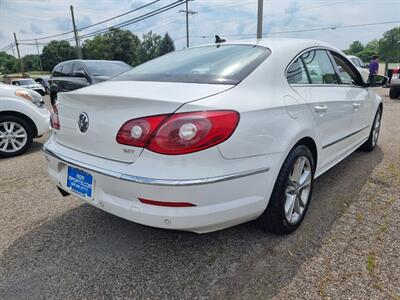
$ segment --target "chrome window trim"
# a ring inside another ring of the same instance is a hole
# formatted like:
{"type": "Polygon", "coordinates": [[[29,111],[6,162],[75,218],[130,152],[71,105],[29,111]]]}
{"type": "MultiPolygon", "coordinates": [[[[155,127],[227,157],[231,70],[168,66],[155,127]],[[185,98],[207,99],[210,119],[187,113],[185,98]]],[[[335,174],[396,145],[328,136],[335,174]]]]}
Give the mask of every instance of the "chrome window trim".
{"type": "Polygon", "coordinates": [[[220,176],[212,177],[182,180],[183,179],[162,179],[145,177],[130,175],[108,170],[103,168],[98,167],[85,163],[69,158],[64,157],[58,154],[57,154],[43,146],[42,150],[45,154],[63,162],[69,165],[95,172],[103,175],[115,178],[126,181],[140,184],[162,186],[191,186],[198,185],[211,184],[239,178],[258,174],[267,172],[271,169],[267,167],[220,176]]]}
{"type": "MultiPolygon", "coordinates": [[[[298,53],[289,63],[286,67],[285,70],[284,74],[286,79],[287,84],[290,86],[305,86],[309,87],[314,86],[325,87],[329,86],[334,87],[349,87],[366,88],[364,87],[359,85],[339,84],[314,84],[310,83],[306,84],[290,84],[287,80],[287,72],[291,65],[299,58],[305,53],[314,50],[322,50],[327,51],[329,56],[331,56],[330,52],[333,52],[341,57],[346,58],[344,59],[349,60],[336,50],[330,47],[322,46],[313,46],[308,48],[307,48],[298,53]]],[[[336,68],[334,64],[333,66],[336,72],[336,68]]],[[[356,67],[357,72],[359,72],[357,69],[356,67]]],[[[362,78],[361,74],[360,75],[362,78]]]]}

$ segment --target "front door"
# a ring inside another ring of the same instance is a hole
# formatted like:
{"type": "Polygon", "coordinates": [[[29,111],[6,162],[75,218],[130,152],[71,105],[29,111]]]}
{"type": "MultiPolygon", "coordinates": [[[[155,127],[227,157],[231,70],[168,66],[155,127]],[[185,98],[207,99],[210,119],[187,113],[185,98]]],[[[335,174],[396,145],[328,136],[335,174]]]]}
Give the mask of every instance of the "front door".
{"type": "Polygon", "coordinates": [[[321,147],[319,158],[320,168],[323,169],[327,167],[344,154],[348,149],[350,145],[350,141],[346,137],[351,134],[351,130],[353,107],[347,96],[349,91],[349,87],[339,85],[340,81],[336,73],[329,55],[325,50],[319,49],[307,51],[301,58],[301,62],[307,73],[309,84],[295,84],[291,86],[304,98],[312,112],[319,135],[321,143],[321,147]]]}

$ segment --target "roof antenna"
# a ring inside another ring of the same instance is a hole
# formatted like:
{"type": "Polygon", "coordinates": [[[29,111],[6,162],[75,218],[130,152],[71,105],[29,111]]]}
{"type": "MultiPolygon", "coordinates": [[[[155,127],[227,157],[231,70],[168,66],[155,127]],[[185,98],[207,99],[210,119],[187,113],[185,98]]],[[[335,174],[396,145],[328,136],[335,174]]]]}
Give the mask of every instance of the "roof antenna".
{"type": "Polygon", "coordinates": [[[215,35],[215,43],[221,43],[226,42],[226,40],[221,38],[219,35],[215,35]]]}

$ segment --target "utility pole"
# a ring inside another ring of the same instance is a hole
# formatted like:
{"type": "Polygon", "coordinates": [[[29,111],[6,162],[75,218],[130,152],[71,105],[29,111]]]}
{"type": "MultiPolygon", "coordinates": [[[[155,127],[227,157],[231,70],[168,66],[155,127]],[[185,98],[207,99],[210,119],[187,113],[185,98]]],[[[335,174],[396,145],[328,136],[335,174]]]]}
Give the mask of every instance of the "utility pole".
{"type": "Polygon", "coordinates": [[[189,14],[192,15],[196,14],[198,12],[193,11],[189,11],[188,2],[193,0],[186,0],[185,2],[186,8],[185,10],[181,10],[178,12],[184,12],[186,16],[186,45],[188,49],[189,47],[189,14]]]}
{"type": "Polygon", "coordinates": [[[17,50],[18,58],[20,65],[20,69],[22,77],[24,74],[24,70],[23,63],[20,56],[19,45],[17,39],[15,31],[14,33],[14,37],[15,43],[17,50]]]}
{"type": "Polygon", "coordinates": [[[79,44],[79,40],[78,31],[77,32],[75,21],[73,7],[74,6],[70,5],[70,8],[72,20],[74,34],[76,43],[77,55],[79,59],[81,59],[83,58],[81,49],[79,44]]]}
{"type": "Polygon", "coordinates": [[[257,23],[257,39],[261,39],[262,38],[263,24],[263,4],[264,0],[258,0],[258,6],[257,23]]]}
{"type": "Polygon", "coordinates": [[[38,55],[39,65],[42,72],[43,70],[43,68],[40,56],[39,48],[38,44],[37,39],[35,39],[36,45],[38,55]]]}

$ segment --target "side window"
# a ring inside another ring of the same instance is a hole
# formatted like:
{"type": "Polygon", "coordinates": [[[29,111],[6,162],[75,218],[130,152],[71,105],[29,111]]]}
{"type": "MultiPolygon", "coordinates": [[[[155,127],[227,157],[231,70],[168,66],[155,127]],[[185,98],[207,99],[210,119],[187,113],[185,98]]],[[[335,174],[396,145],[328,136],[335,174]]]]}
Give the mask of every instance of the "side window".
{"type": "Polygon", "coordinates": [[[287,72],[286,76],[289,84],[310,84],[307,73],[304,67],[302,60],[298,57],[290,66],[287,71],[287,72]]]}
{"type": "Polygon", "coordinates": [[[360,66],[359,62],[357,58],[352,58],[351,60],[357,67],[361,67],[360,66]]]}
{"type": "Polygon", "coordinates": [[[82,64],[80,63],[74,63],[73,70],[72,74],[74,74],[74,72],[79,71],[84,71],[82,72],[86,73],[84,68],[82,64]]]}
{"type": "Polygon", "coordinates": [[[325,50],[311,50],[301,56],[307,69],[310,76],[311,82],[313,84],[338,84],[339,82],[337,75],[329,57],[325,50]]]}
{"type": "Polygon", "coordinates": [[[62,70],[62,76],[66,77],[71,76],[72,76],[72,71],[73,63],[67,63],[63,65],[62,70]]]}
{"type": "Polygon", "coordinates": [[[341,56],[335,53],[331,52],[332,56],[337,68],[340,79],[342,84],[355,85],[363,85],[361,84],[360,83],[360,76],[355,68],[341,56]]]}
{"type": "Polygon", "coordinates": [[[53,73],[53,77],[57,77],[61,76],[61,72],[62,66],[61,64],[60,66],[58,66],[54,69],[53,73]]]}

